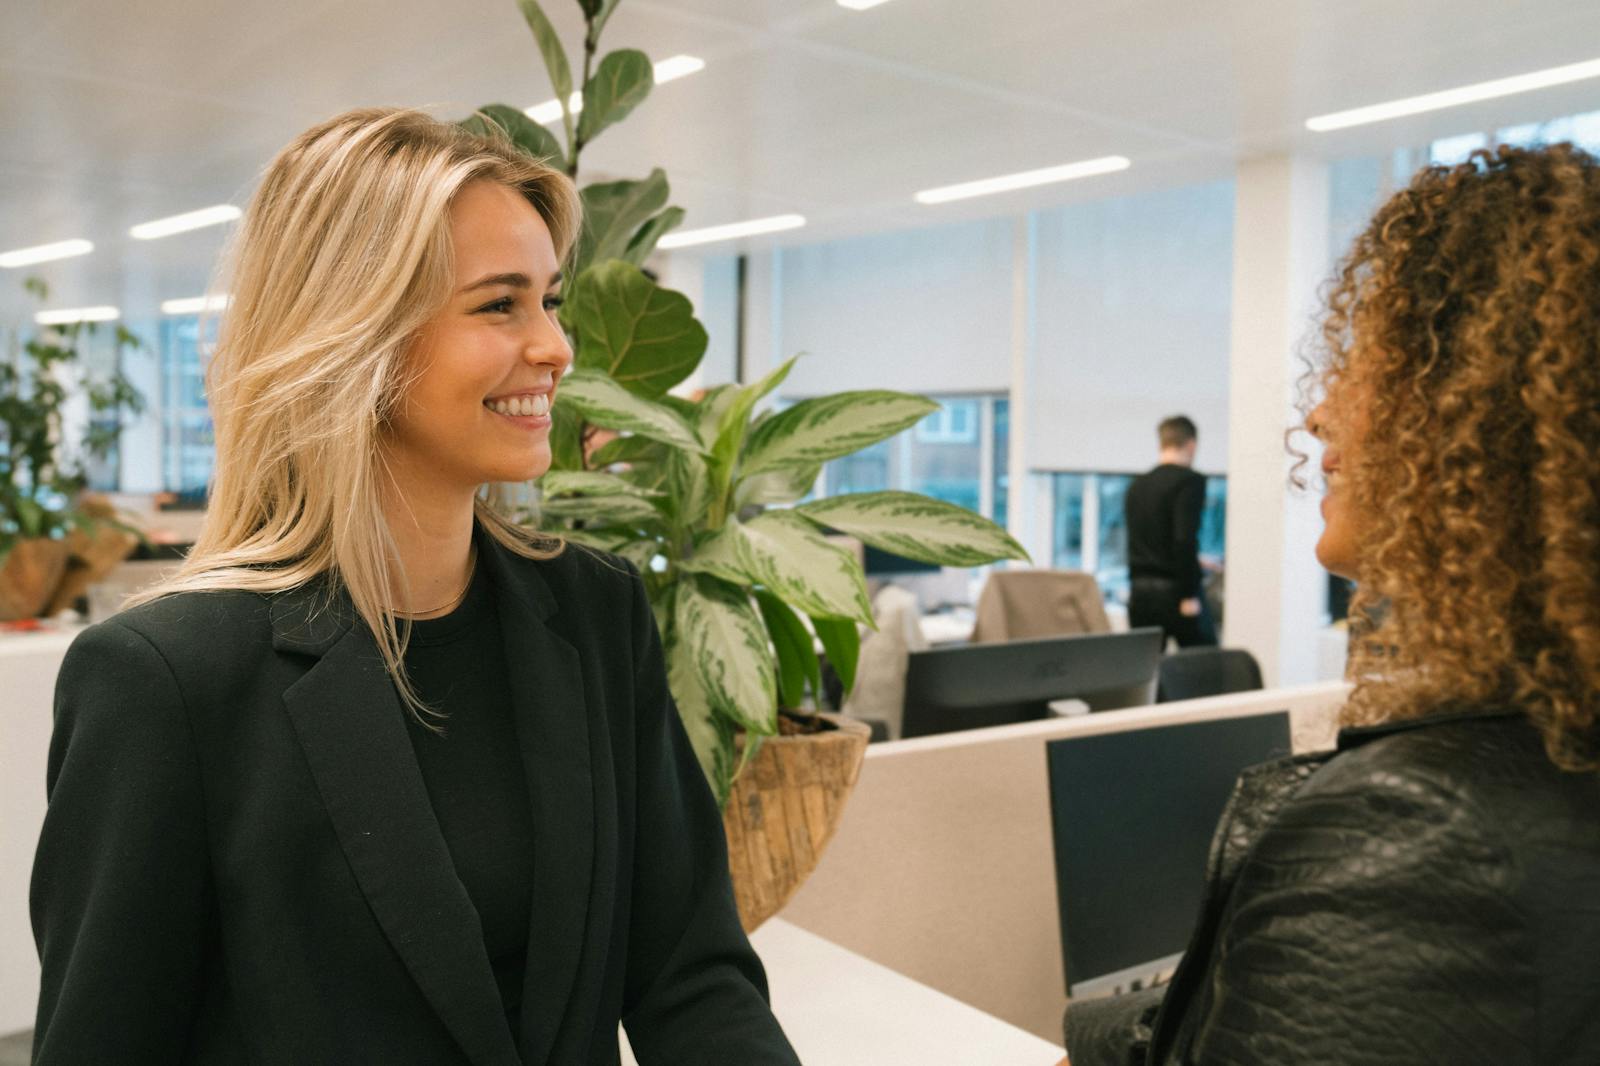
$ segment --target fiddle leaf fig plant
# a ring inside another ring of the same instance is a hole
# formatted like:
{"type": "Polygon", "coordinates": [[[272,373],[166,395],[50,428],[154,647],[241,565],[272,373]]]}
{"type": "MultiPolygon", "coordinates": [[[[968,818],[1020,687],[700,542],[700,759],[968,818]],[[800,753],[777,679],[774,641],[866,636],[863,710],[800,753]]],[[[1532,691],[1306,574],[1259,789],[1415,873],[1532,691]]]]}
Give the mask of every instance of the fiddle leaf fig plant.
{"type": "MultiPolygon", "coordinates": [[[[664,644],[670,688],[700,762],[720,802],[763,738],[778,734],[780,712],[825,702],[818,646],[848,692],[854,683],[862,627],[873,625],[862,565],[840,535],[921,561],[963,567],[1028,556],[1003,529],[965,508],[907,492],[863,493],[806,501],[825,464],[908,430],[939,406],[925,397],[884,390],[854,391],[806,399],[778,412],[760,410],[796,364],[792,358],[752,385],[719,385],[687,399],[670,393],[696,370],[708,345],[706,333],[685,296],[661,287],[642,268],[662,237],[684,220],[660,168],[639,180],[597,182],[581,188],[586,223],[568,264],[570,281],[560,317],[575,350],[574,366],[561,381],[552,413],[552,469],[539,481],[539,506],[524,518],[571,541],[621,555],[641,571],[664,644]]],[[[495,127],[524,151],[577,176],[582,149],[646,100],[654,81],[645,54],[628,49],[598,56],[600,34],[621,0],[576,0],[584,18],[581,88],[574,105],[572,63],[539,0],[518,0],[561,105],[561,139],[514,108],[490,104],[462,123],[480,133],[495,127]]]]}

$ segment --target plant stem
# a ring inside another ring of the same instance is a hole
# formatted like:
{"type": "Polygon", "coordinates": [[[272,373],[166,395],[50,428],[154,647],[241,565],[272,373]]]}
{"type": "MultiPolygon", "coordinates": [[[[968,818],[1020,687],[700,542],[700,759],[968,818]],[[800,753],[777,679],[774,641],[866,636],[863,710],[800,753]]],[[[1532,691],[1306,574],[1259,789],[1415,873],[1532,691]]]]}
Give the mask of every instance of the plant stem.
{"type": "MultiPolygon", "coordinates": [[[[579,92],[585,91],[591,75],[593,61],[598,45],[593,18],[586,14],[585,19],[584,52],[582,79],[579,92]]],[[[580,129],[574,132],[569,161],[568,176],[575,181],[578,175],[580,154],[585,143],[580,129]]]]}

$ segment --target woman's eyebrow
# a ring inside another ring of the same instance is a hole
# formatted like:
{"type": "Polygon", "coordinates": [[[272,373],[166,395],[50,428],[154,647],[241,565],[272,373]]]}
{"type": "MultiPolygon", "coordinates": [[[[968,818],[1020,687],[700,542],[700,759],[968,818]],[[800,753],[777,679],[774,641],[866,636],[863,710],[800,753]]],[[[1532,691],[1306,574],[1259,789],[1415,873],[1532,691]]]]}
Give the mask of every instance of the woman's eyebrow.
{"type": "Polygon", "coordinates": [[[463,287],[459,292],[464,293],[486,287],[501,285],[522,289],[526,289],[532,286],[531,279],[525,274],[517,272],[487,275],[463,287]]]}

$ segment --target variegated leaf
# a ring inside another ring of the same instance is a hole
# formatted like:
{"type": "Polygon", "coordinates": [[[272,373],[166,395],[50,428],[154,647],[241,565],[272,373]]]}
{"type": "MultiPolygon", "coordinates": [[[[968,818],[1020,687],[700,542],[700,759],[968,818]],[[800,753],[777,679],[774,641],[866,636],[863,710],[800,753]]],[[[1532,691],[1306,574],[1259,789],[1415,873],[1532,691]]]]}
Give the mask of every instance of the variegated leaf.
{"type": "Polygon", "coordinates": [[[774,660],[764,624],[744,589],[707,576],[685,574],[678,589],[674,614],[674,629],[710,705],[718,714],[754,732],[772,735],[777,729],[777,699],[774,660]]]}
{"type": "Polygon", "coordinates": [[[915,493],[887,491],[841,495],[800,505],[795,510],[813,520],[853,536],[874,547],[923,562],[958,567],[978,566],[1002,559],[1028,559],[1025,549],[999,526],[968,509],[915,493]]]}
{"type": "Polygon", "coordinates": [[[579,369],[571,371],[562,379],[557,392],[557,404],[565,404],[578,410],[586,420],[604,428],[627,432],[703,454],[705,449],[694,432],[680,416],[665,406],[635,395],[601,372],[579,369]]]}
{"type": "Polygon", "coordinates": [[[753,429],[744,450],[740,471],[746,476],[777,468],[812,465],[847,455],[892,436],[915,424],[939,406],[925,397],[883,390],[852,391],[806,400],[773,416],[753,429]]]}
{"type": "Polygon", "coordinates": [[[613,549],[615,553],[626,559],[642,572],[649,571],[654,560],[661,553],[660,544],[654,538],[641,538],[632,540],[613,549]]]}
{"type": "Polygon", "coordinates": [[[813,615],[872,622],[861,566],[851,554],[827,542],[810,522],[786,510],[760,514],[748,522],[731,522],[690,558],[678,564],[684,569],[712,573],[731,581],[760,584],[792,606],[813,615]]]}
{"type": "Polygon", "coordinates": [[[755,383],[738,389],[732,402],[727,404],[718,421],[712,449],[713,458],[722,470],[729,469],[746,437],[750,415],[756,404],[786,379],[798,358],[797,356],[788,360],[755,383]]]}
{"type": "Polygon", "coordinates": [[[801,499],[811,491],[821,473],[821,464],[774,470],[743,479],[735,491],[736,511],[748,505],[788,504],[801,499]]]}
{"type": "Polygon", "coordinates": [[[608,496],[621,495],[645,497],[656,497],[661,493],[634,484],[626,479],[610,473],[586,471],[553,471],[544,475],[538,482],[545,499],[568,496],[608,496]]]}
{"type": "Polygon", "coordinates": [[[685,641],[679,639],[677,627],[669,620],[662,630],[669,688],[679,715],[700,765],[720,804],[725,802],[735,772],[737,759],[732,729],[720,719],[695,665],[694,653],[685,641]]]}
{"type": "Polygon", "coordinates": [[[712,489],[707,464],[701,456],[685,451],[676,451],[670,454],[666,464],[665,490],[668,504],[672,508],[676,522],[682,527],[692,527],[705,515],[711,503],[712,489]]]}
{"type": "Polygon", "coordinates": [[[610,496],[586,496],[564,497],[543,500],[539,507],[540,514],[546,518],[577,519],[596,525],[621,525],[630,526],[660,522],[661,514],[650,500],[636,496],[614,495],[610,496]]]}

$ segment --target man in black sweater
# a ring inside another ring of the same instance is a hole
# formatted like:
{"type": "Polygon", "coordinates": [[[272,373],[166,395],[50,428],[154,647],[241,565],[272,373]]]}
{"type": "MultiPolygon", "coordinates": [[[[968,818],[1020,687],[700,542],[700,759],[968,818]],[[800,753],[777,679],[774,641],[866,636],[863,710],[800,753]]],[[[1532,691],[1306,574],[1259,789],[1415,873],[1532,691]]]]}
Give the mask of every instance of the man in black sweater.
{"type": "Polygon", "coordinates": [[[1206,478],[1192,469],[1197,446],[1197,429],[1190,419],[1181,415],[1165,419],[1158,427],[1160,449],[1158,466],[1134,480],[1125,495],[1125,509],[1131,584],[1128,619],[1132,627],[1159,626],[1182,647],[1217,644],[1217,637],[1201,591],[1202,571],[1198,556],[1198,534],[1206,496],[1206,478]]]}

